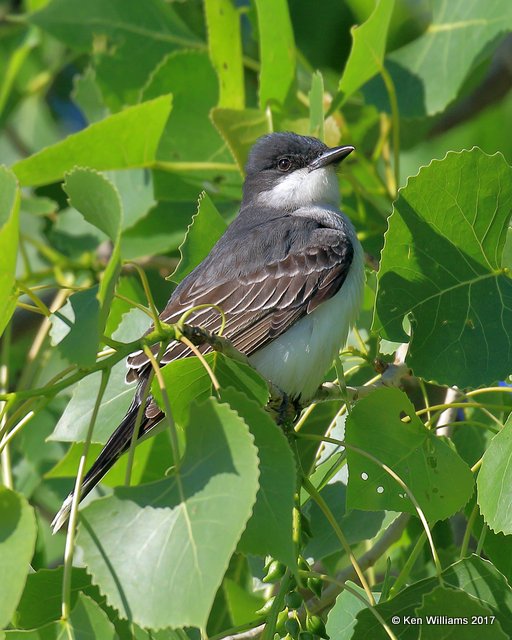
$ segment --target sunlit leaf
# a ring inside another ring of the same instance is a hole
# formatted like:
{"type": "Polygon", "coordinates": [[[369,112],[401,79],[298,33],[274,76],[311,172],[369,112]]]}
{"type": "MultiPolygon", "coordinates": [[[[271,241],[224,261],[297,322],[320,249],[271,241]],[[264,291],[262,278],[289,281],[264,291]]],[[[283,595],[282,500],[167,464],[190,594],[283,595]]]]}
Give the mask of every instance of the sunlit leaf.
{"type": "Polygon", "coordinates": [[[0,308],[0,335],[2,334],[14,310],[16,303],[16,297],[14,287],[15,283],[16,261],[18,242],[18,221],[20,202],[20,196],[16,178],[7,168],[0,166],[0,291],[1,301],[0,308]]]}
{"type": "Polygon", "coordinates": [[[25,498],[4,486],[0,486],[0,571],[3,578],[0,582],[0,625],[3,629],[9,622],[16,608],[24,587],[34,550],[36,538],[36,523],[34,513],[25,498]]]}
{"type": "Polygon", "coordinates": [[[29,157],[18,162],[13,166],[13,170],[22,185],[36,186],[54,182],[62,179],[65,172],[78,165],[91,167],[98,170],[103,170],[150,166],[154,162],[161,135],[171,109],[171,96],[162,96],[153,100],[128,108],[121,112],[108,117],[29,157]]]}
{"type": "Polygon", "coordinates": [[[180,246],[181,259],[176,269],[170,277],[174,282],[178,283],[200,263],[208,254],[211,249],[227,228],[227,224],[219,213],[209,196],[204,192],[200,195],[197,213],[193,216],[192,221],[187,230],[187,233],[183,242],[180,246]]]}
{"type": "Polygon", "coordinates": [[[258,22],[261,67],[259,79],[259,105],[261,109],[265,109],[270,101],[274,100],[282,104],[285,102],[295,77],[295,48],[293,32],[286,0],[255,0],[258,22]]]}
{"type": "Polygon", "coordinates": [[[254,438],[258,451],[260,474],[258,495],[250,518],[238,546],[238,550],[250,554],[263,556],[268,555],[286,564],[294,570],[296,566],[292,527],[292,512],[297,482],[297,470],[290,446],[282,432],[263,408],[244,394],[232,388],[222,389],[221,398],[229,404],[247,424],[254,438]]]}
{"type": "Polygon", "coordinates": [[[244,82],[240,20],[240,14],[238,9],[231,0],[205,0],[205,15],[208,28],[208,39],[210,58],[218,76],[220,96],[218,106],[225,108],[243,109],[245,100],[244,95],[245,91],[244,82]]]}
{"type": "Polygon", "coordinates": [[[412,334],[407,361],[417,375],[432,380],[462,387],[489,383],[508,375],[512,358],[512,340],[509,333],[512,322],[512,280],[502,267],[501,258],[512,205],[512,170],[499,153],[489,157],[477,148],[470,151],[449,154],[441,161],[434,161],[409,180],[407,186],[401,190],[390,219],[378,277],[378,290],[374,326],[386,339],[405,342],[408,338],[402,327],[404,315],[410,315],[412,334]]]}
{"type": "MultiPolygon", "coordinates": [[[[394,388],[382,388],[359,400],[347,420],[345,437],[347,444],[362,450],[393,470],[407,486],[430,521],[442,520],[452,515],[467,503],[473,491],[473,477],[469,468],[450,446],[425,427],[415,413],[414,406],[403,392],[394,388]]],[[[349,475],[347,507],[360,509],[405,511],[411,513],[416,511],[405,490],[381,466],[347,446],[347,456],[349,475]]]]}
{"type": "Polygon", "coordinates": [[[481,468],[477,477],[478,501],[481,512],[486,522],[494,532],[502,532],[506,535],[512,534],[512,515],[510,507],[512,503],[512,417],[509,417],[503,429],[495,435],[484,454],[481,468]]]}
{"type": "Polygon", "coordinates": [[[258,487],[258,456],[246,424],[226,405],[219,405],[212,399],[200,406],[192,404],[187,432],[187,449],[179,469],[167,479],[144,486],[117,489],[114,496],[99,500],[83,510],[78,542],[82,550],[90,572],[109,603],[119,610],[121,617],[127,617],[144,627],[160,628],[165,627],[196,626],[204,630],[214,598],[237,542],[253,507],[258,487]]]}
{"type": "Polygon", "coordinates": [[[352,28],[353,45],[340,82],[339,88],[345,97],[349,97],[382,69],[386,45],[387,35],[391,17],[394,8],[395,0],[380,0],[364,24],[352,28]]]}

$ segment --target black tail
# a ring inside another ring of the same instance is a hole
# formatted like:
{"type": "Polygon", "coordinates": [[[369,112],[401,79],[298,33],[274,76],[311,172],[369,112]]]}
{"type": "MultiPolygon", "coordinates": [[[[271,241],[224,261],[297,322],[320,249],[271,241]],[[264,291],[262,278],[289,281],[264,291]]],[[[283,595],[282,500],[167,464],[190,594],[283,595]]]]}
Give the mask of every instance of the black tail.
{"type": "MultiPolygon", "coordinates": [[[[85,476],[81,488],[80,500],[83,500],[111,468],[123,453],[129,449],[140,403],[137,392],[135,398],[122,421],[104,446],[99,455],[85,476]]],[[[51,524],[53,533],[57,532],[65,523],[68,519],[73,498],[73,492],[71,492],[63,503],[51,524]]],[[[162,414],[150,419],[144,414],[140,425],[138,439],[144,435],[161,420],[162,414]]],[[[147,399],[146,408],[151,403],[151,396],[147,399]]]]}

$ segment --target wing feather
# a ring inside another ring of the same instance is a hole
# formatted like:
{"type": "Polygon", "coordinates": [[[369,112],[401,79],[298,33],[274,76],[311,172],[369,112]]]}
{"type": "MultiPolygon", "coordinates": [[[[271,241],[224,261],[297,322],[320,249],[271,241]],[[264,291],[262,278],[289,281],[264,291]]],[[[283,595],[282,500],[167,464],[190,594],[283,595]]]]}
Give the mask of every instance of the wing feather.
{"type": "MultiPolygon", "coordinates": [[[[280,335],[301,318],[312,311],[339,291],[348,273],[353,255],[353,248],[347,235],[339,230],[320,228],[316,237],[313,233],[308,245],[298,250],[292,247],[285,256],[244,273],[237,273],[232,277],[223,276],[215,283],[210,275],[206,283],[192,272],[170,299],[161,316],[162,321],[169,323],[176,322],[184,312],[198,305],[216,304],[222,308],[226,318],[224,334],[240,352],[250,355],[280,335]]],[[[187,319],[188,324],[200,326],[217,333],[221,326],[221,314],[215,309],[210,307],[193,312],[187,319]]],[[[139,351],[129,356],[127,380],[136,379],[148,366],[148,360],[145,354],[139,351]]],[[[189,356],[192,352],[185,344],[172,342],[161,359],[162,363],[189,356]]],[[[199,350],[205,354],[211,349],[208,345],[203,345],[199,350]]],[[[151,349],[156,356],[158,344],[151,349]]],[[[242,263],[241,257],[236,263],[242,263]]]]}

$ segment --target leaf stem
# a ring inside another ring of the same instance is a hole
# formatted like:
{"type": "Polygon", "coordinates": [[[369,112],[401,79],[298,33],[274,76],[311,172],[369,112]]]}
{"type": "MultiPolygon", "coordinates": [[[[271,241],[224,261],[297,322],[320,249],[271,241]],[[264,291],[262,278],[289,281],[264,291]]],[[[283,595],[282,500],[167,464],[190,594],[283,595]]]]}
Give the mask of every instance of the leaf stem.
{"type": "Polygon", "coordinates": [[[305,489],[317,504],[330,524],[346,553],[366,593],[371,604],[375,606],[375,599],[366,579],[349,545],[347,540],[334,516],[323,498],[311,482],[307,477],[303,477],[302,483],[305,489]]]}
{"type": "Polygon", "coordinates": [[[390,590],[388,599],[393,598],[401,589],[405,583],[419,555],[422,550],[426,540],[426,535],[424,530],[419,537],[412,551],[409,555],[402,569],[393,584],[390,590]]]}
{"type": "Polygon", "coordinates": [[[478,513],[478,506],[475,502],[475,504],[468,519],[466,527],[461,546],[460,552],[459,559],[463,559],[467,555],[468,549],[473,527],[478,513]]]}
{"type": "Polygon", "coordinates": [[[62,590],[62,594],[61,617],[63,621],[68,621],[70,614],[72,566],[74,551],[76,528],[82,483],[85,472],[85,467],[95,424],[101,403],[108,381],[110,374],[110,369],[105,369],[102,373],[100,384],[91,417],[82,452],[79,463],[70,511],[64,555],[64,566],[62,590]]]}

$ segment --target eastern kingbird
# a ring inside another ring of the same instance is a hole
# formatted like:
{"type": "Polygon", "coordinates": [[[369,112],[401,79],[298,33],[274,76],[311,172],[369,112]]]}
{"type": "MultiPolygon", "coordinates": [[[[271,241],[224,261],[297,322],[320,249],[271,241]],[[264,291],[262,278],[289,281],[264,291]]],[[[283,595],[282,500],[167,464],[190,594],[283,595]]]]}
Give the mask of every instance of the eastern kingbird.
{"type": "MultiPolygon", "coordinates": [[[[360,307],[364,281],[363,251],[351,222],[339,209],[340,199],[336,166],[354,150],[353,146],[328,147],[318,139],[290,133],[272,133],[259,139],[252,148],[248,159],[241,206],[238,215],[204,260],[175,289],[160,317],[164,323],[176,323],[185,311],[195,306],[213,304],[223,309],[225,316],[224,336],[240,351],[247,355],[257,371],[291,398],[306,400],[313,396],[336,355],[345,342],[360,307]]],[[[84,479],[80,498],[86,496],[130,445],[136,418],[152,366],[143,351],[129,355],[127,381],[138,381],[134,399],[123,420],[106,444],[84,479]]],[[[216,332],[222,320],[218,311],[210,307],[200,309],[189,316],[186,322],[216,332]]],[[[138,437],[145,436],[163,417],[161,410],[149,395],[138,437]]],[[[192,355],[190,349],[181,342],[171,342],[161,359],[161,364],[192,355]]],[[[55,533],[69,516],[72,494],[66,500],[52,523],[55,533]]],[[[159,349],[158,343],[153,349],[155,356],[159,349]]]]}

